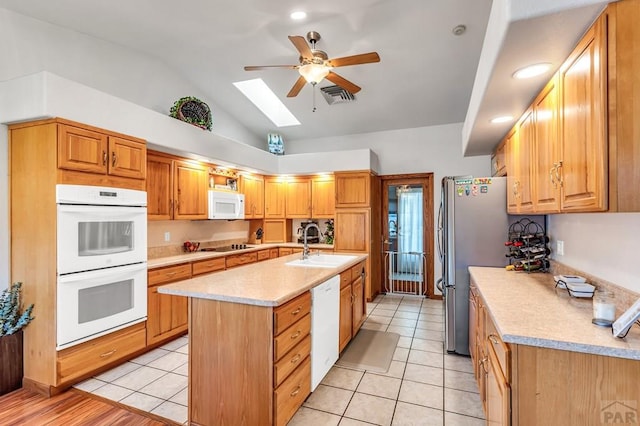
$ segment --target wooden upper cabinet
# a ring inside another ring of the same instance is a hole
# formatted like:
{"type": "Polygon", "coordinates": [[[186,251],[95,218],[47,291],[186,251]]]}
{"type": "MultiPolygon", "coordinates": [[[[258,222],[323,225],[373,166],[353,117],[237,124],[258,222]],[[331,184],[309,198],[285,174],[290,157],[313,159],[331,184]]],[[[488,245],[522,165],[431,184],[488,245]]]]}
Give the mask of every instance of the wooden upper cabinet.
{"type": "Polygon", "coordinates": [[[370,226],[371,218],[371,213],[370,209],[337,209],[335,216],[335,232],[334,251],[341,251],[368,252],[370,247],[371,230],[370,226]]]}
{"type": "Polygon", "coordinates": [[[245,196],[245,219],[255,219],[264,217],[264,177],[257,175],[243,175],[241,178],[241,191],[245,196]]]}
{"type": "Polygon", "coordinates": [[[208,169],[204,166],[190,161],[174,160],[173,195],[173,219],[207,219],[208,215],[208,202],[207,198],[208,194],[208,169]]]}
{"type": "Polygon", "coordinates": [[[137,179],[146,179],[146,144],[143,142],[110,135],[93,130],[60,123],[59,127],[58,160],[58,167],[62,169],[118,176],[137,179]]]}
{"type": "Polygon", "coordinates": [[[311,183],[310,178],[302,177],[291,178],[287,183],[286,200],[286,218],[311,218],[311,183]]]}
{"type": "Polygon", "coordinates": [[[560,168],[562,177],[561,206],[562,212],[603,211],[607,209],[608,203],[607,156],[607,53],[606,14],[603,14],[591,27],[560,69],[561,98],[560,103],[562,136],[560,160],[562,164],[560,168]]]}
{"type": "Polygon", "coordinates": [[[364,172],[335,173],[336,207],[369,207],[370,203],[371,181],[371,176],[369,171],[364,172]]]}
{"type": "Polygon", "coordinates": [[[146,145],[140,143],[117,137],[109,136],[108,140],[109,152],[110,152],[108,161],[109,165],[109,174],[125,177],[140,179],[145,179],[146,175],[146,156],[147,154],[146,145]]]}
{"type": "Polygon", "coordinates": [[[498,177],[502,177],[506,175],[506,170],[505,147],[505,141],[503,140],[497,147],[492,154],[491,159],[491,166],[492,176],[498,177]]]}
{"type": "Polygon", "coordinates": [[[264,179],[264,215],[265,219],[278,219],[285,218],[286,183],[283,179],[276,177],[269,177],[264,179]]]}
{"type": "Polygon", "coordinates": [[[535,210],[534,195],[535,189],[533,185],[532,172],[533,157],[532,146],[534,142],[535,135],[533,110],[529,109],[523,116],[519,128],[519,136],[517,141],[518,147],[518,164],[516,177],[518,182],[518,213],[531,213],[535,210]]]}
{"type": "Polygon", "coordinates": [[[535,100],[533,106],[534,110],[535,136],[532,148],[534,161],[533,168],[533,176],[535,191],[535,204],[537,213],[558,213],[560,209],[560,187],[561,183],[559,153],[558,98],[559,90],[557,73],[545,87],[535,100]]]}
{"type": "Polygon", "coordinates": [[[107,174],[108,154],[108,135],[90,130],[72,126],[61,124],[58,128],[59,135],[58,140],[58,167],[64,169],[96,173],[107,174]]]}
{"type": "Polygon", "coordinates": [[[333,218],[335,215],[335,181],[333,176],[318,176],[312,178],[311,199],[312,212],[311,217],[316,218],[333,218]]]}
{"type": "Polygon", "coordinates": [[[147,178],[146,182],[147,198],[147,214],[148,220],[168,220],[173,219],[172,203],[173,201],[173,160],[167,157],[155,155],[150,153],[147,157],[147,178]]]}
{"type": "Polygon", "coordinates": [[[518,189],[519,183],[517,178],[518,172],[518,127],[516,125],[504,140],[507,177],[507,209],[510,214],[518,213],[518,189]]]}

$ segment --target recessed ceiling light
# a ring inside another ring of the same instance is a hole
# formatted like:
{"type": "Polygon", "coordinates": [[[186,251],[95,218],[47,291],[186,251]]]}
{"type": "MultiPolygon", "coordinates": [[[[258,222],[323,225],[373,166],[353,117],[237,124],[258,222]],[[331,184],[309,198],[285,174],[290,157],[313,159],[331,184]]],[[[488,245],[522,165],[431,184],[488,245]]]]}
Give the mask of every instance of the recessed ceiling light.
{"type": "Polygon", "coordinates": [[[490,123],[496,124],[505,123],[513,121],[513,116],[509,115],[504,115],[506,116],[499,116],[494,118],[490,120],[492,122],[490,123]]]}
{"type": "Polygon", "coordinates": [[[275,94],[264,82],[261,78],[249,80],[232,83],[254,104],[254,105],[278,127],[297,125],[301,124],[297,119],[286,107],[275,94]]]}
{"type": "Polygon", "coordinates": [[[513,77],[517,79],[522,79],[531,78],[546,73],[551,67],[551,63],[539,63],[522,68],[513,73],[513,77]]]}
{"type": "Polygon", "coordinates": [[[295,11],[290,14],[290,18],[294,20],[301,20],[305,18],[306,18],[307,15],[306,12],[302,11],[295,11]]]}
{"type": "Polygon", "coordinates": [[[452,29],[452,33],[457,36],[459,36],[463,34],[466,30],[466,26],[462,24],[456,26],[452,29]]]}

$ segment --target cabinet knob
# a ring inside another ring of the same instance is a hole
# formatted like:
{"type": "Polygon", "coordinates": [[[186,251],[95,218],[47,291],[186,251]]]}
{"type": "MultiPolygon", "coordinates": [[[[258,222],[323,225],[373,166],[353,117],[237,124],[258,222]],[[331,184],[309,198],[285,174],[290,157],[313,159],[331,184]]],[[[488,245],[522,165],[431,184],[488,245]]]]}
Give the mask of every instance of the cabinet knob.
{"type": "Polygon", "coordinates": [[[115,151],[113,151],[112,154],[112,167],[115,167],[117,162],[117,157],[115,151]]]}
{"type": "Polygon", "coordinates": [[[102,152],[103,158],[103,165],[106,166],[107,162],[107,152],[103,150],[103,154],[102,152]]]}

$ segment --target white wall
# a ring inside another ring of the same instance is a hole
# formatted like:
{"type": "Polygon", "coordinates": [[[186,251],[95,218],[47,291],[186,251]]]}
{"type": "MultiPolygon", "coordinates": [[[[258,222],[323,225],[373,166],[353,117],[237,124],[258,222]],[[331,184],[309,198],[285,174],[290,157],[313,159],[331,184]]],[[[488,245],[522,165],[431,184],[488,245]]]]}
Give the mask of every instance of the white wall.
{"type": "Polygon", "coordinates": [[[638,236],[640,236],[640,213],[597,213],[579,214],[549,215],[549,234],[552,243],[553,257],[558,261],[589,274],[629,289],[640,294],[640,274],[638,270],[638,236]],[[557,239],[564,241],[564,255],[560,256],[555,252],[557,239]]]}
{"type": "MultiPolygon", "coordinates": [[[[446,125],[407,129],[318,139],[288,141],[286,148],[287,153],[294,154],[308,152],[336,151],[369,148],[377,155],[379,163],[379,175],[419,173],[434,173],[434,224],[437,224],[437,208],[440,202],[440,182],[443,176],[461,175],[490,176],[490,156],[463,157],[461,137],[462,123],[455,123],[446,125]]],[[[434,273],[436,281],[440,276],[441,270],[436,248],[431,247],[435,268],[434,273]]],[[[434,229],[434,242],[436,239],[436,229],[434,229]]]]}
{"type": "Polygon", "coordinates": [[[10,239],[9,212],[9,189],[8,156],[8,135],[7,126],[0,124],[0,292],[8,287],[10,277],[9,272],[9,243],[10,239]]]}

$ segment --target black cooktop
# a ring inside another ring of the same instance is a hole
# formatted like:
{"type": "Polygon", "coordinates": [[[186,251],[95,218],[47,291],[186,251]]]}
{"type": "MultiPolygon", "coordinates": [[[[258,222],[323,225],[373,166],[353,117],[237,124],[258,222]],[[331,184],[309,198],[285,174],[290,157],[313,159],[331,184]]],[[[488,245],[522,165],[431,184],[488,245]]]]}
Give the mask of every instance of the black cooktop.
{"type": "Polygon", "coordinates": [[[250,248],[251,247],[246,244],[233,244],[229,246],[216,247],[212,247],[204,248],[200,249],[200,251],[207,251],[224,252],[233,251],[237,250],[250,248]]]}

